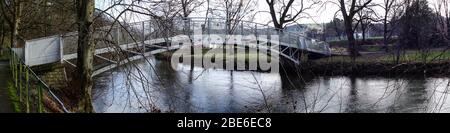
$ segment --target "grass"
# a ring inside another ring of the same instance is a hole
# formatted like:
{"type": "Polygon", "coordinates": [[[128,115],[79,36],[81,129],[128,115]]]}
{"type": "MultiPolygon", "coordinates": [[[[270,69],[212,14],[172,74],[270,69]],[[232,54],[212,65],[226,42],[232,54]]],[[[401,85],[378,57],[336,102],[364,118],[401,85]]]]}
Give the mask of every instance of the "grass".
{"type": "MultiPolygon", "coordinates": [[[[363,45],[378,45],[376,44],[382,45],[383,43],[383,37],[372,37],[370,38],[366,38],[365,44],[363,45]]],[[[335,41],[329,41],[330,46],[335,47],[347,47],[348,43],[348,41],[346,40],[339,40],[335,41]]],[[[392,38],[388,43],[389,44],[394,44],[397,40],[396,38],[392,38]]],[[[362,41],[362,39],[357,39],[356,42],[359,45],[361,45],[362,41]]]]}
{"type": "Polygon", "coordinates": [[[19,98],[17,95],[17,91],[12,82],[8,82],[7,89],[8,87],[8,92],[11,103],[11,105],[13,108],[14,112],[18,113],[22,112],[21,105],[19,98]]]}
{"type": "Polygon", "coordinates": [[[382,51],[383,50],[383,46],[377,45],[364,45],[360,47],[362,48],[361,49],[367,52],[375,52],[382,51]]]}
{"type": "MultiPolygon", "coordinates": [[[[415,52],[409,52],[406,54],[401,56],[400,58],[400,62],[431,62],[446,61],[450,61],[450,53],[449,51],[445,52],[440,52],[436,51],[425,54],[417,51],[413,51],[415,52]]],[[[391,63],[395,61],[395,56],[391,54],[377,54],[375,55],[364,55],[356,58],[355,62],[358,63],[391,63]]],[[[328,62],[350,62],[352,61],[350,57],[348,56],[335,56],[333,57],[316,60],[316,62],[323,62],[321,63],[328,62]]]]}
{"type": "MultiPolygon", "coordinates": [[[[424,53],[416,51],[402,55],[400,58],[401,63],[402,62],[428,62],[445,61],[449,61],[450,59],[450,51],[444,52],[439,52],[435,51],[435,52],[424,53]]],[[[387,61],[394,61],[395,57],[394,55],[387,55],[389,56],[384,56],[380,59],[387,61]]]]}

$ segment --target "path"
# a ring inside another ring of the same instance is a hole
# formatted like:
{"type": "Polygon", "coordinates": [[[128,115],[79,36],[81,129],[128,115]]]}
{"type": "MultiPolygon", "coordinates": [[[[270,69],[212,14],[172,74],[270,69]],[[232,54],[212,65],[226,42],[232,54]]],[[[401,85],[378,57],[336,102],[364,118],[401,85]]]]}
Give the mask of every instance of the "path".
{"type": "Polygon", "coordinates": [[[12,113],[13,111],[11,103],[9,97],[8,93],[7,84],[8,81],[10,76],[8,67],[9,63],[5,61],[0,61],[0,113],[12,113]]]}

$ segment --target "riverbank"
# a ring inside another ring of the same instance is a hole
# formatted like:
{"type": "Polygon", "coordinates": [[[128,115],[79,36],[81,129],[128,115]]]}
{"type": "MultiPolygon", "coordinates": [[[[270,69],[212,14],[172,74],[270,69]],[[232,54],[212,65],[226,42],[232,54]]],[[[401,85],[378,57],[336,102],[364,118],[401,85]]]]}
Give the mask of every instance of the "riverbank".
{"type": "Polygon", "coordinates": [[[432,76],[430,77],[450,76],[450,60],[445,62],[432,62],[428,63],[418,62],[403,63],[397,64],[398,63],[380,62],[372,62],[374,63],[366,62],[362,63],[336,62],[308,62],[298,67],[303,73],[313,73],[314,75],[327,76],[335,76],[339,75],[346,76],[384,76],[393,77],[401,75],[420,76],[432,76]]]}
{"type": "Polygon", "coordinates": [[[433,52],[425,55],[418,52],[413,51],[400,57],[397,63],[395,56],[383,53],[379,53],[365,54],[357,58],[353,61],[347,56],[337,56],[304,62],[298,67],[293,68],[296,69],[300,69],[304,73],[312,73],[324,76],[328,76],[343,75],[347,76],[351,75],[356,76],[397,76],[401,75],[420,76],[429,76],[438,77],[443,76],[447,77],[450,76],[450,52],[446,51],[442,52],[433,52]]]}
{"type": "MultiPolygon", "coordinates": [[[[378,76],[389,77],[402,75],[415,76],[427,76],[438,77],[442,76],[446,77],[450,77],[450,52],[444,51],[439,51],[428,53],[426,55],[419,52],[409,51],[408,53],[400,57],[397,63],[395,56],[382,52],[366,53],[359,57],[358,56],[354,62],[349,56],[336,56],[314,60],[310,60],[302,61],[301,65],[296,65],[286,60],[281,59],[282,65],[279,67],[283,67],[285,72],[289,73],[298,71],[304,74],[323,76],[378,76]]],[[[246,65],[251,61],[255,61],[258,59],[257,55],[250,55],[247,53],[243,54],[236,54],[235,57],[241,56],[243,58],[236,58],[236,62],[245,59],[246,65]]],[[[171,60],[172,54],[175,52],[166,52],[164,53],[158,54],[154,57],[161,60],[171,60]]],[[[192,58],[201,60],[201,54],[191,56],[192,58]]],[[[203,54],[205,57],[208,50],[204,50],[203,54]]]]}

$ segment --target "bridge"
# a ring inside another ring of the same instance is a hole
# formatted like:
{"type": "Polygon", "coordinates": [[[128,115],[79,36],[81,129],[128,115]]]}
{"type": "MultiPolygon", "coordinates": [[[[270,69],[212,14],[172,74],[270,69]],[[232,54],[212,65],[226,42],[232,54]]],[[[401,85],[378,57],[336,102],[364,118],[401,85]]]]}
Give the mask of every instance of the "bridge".
{"type": "MultiPolygon", "coordinates": [[[[95,59],[94,58],[95,70],[92,76],[95,76],[122,65],[156,54],[173,50],[179,49],[181,44],[174,43],[175,39],[181,42],[194,42],[194,45],[202,45],[208,47],[215,45],[231,45],[248,46],[253,45],[259,48],[267,49],[296,64],[300,63],[301,56],[305,53],[315,56],[330,56],[331,52],[327,43],[303,36],[303,35],[274,28],[268,25],[245,21],[228,21],[217,18],[186,18],[167,22],[163,22],[156,20],[151,20],[127,24],[116,24],[95,29],[94,37],[96,42],[95,59]],[[254,37],[255,39],[242,38],[238,39],[234,38],[233,43],[228,43],[228,37],[234,35],[238,35],[250,37],[254,37]]],[[[24,48],[13,48],[14,52],[23,59],[25,64],[29,66],[34,66],[58,62],[71,64],[74,68],[77,56],[77,32],[72,32],[65,34],[41,38],[27,41],[24,48]]]]}

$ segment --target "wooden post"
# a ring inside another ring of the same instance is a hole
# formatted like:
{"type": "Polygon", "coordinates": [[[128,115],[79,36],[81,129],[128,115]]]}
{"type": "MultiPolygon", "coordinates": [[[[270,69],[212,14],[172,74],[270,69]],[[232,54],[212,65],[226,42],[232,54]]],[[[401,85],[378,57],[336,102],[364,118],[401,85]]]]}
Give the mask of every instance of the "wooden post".
{"type": "Polygon", "coordinates": [[[15,62],[14,64],[15,60],[15,57],[13,52],[12,51],[11,49],[11,60],[10,58],[11,66],[10,64],[11,72],[14,82],[14,85],[16,85],[15,80],[15,62]]]}
{"type": "Polygon", "coordinates": [[[25,81],[26,85],[25,83],[26,98],[26,112],[29,113],[30,113],[29,100],[29,70],[25,67],[24,66],[25,70],[25,81]]]}
{"type": "Polygon", "coordinates": [[[13,70],[14,83],[14,87],[17,88],[18,87],[17,76],[17,62],[15,53],[13,53],[13,66],[14,72],[13,70]]]}
{"type": "Polygon", "coordinates": [[[42,94],[43,96],[42,91],[43,88],[41,84],[39,84],[37,88],[38,88],[38,113],[43,113],[43,104],[42,97],[43,97],[42,94]]]}
{"type": "Polygon", "coordinates": [[[23,101],[22,94],[22,77],[21,79],[22,75],[22,68],[23,70],[22,65],[20,61],[20,59],[18,63],[19,67],[19,71],[17,77],[18,75],[18,81],[19,89],[18,94],[19,92],[19,101],[21,102],[23,101]]]}
{"type": "MultiPolygon", "coordinates": [[[[9,63],[11,64],[9,64],[11,71],[12,72],[13,72],[13,54],[11,50],[12,49],[9,50],[10,54],[9,52],[10,57],[8,58],[10,58],[9,63]]],[[[12,74],[13,73],[11,73],[11,74],[12,74]]]]}

